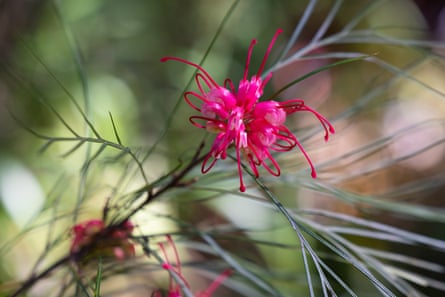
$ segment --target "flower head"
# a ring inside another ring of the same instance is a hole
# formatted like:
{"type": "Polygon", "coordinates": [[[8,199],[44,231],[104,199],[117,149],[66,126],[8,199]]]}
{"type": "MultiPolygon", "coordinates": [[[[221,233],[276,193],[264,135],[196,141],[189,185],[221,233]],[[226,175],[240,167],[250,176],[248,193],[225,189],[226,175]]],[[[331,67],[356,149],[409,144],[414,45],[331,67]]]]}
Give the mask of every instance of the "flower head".
{"type": "Polygon", "coordinates": [[[263,166],[270,174],[280,176],[280,167],[270,151],[282,152],[291,150],[296,146],[300,149],[311,168],[311,174],[315,179],[316,171],[308,155],[296,137],[284,124],[287,116],[298,111],[308,111],[315,115],[325,130],[325,140],[327,141],[330,133],[334,133],[334,128],[325,117],[306,105],[302,99],[294,99],[283,102],[269,100],[260,102],[265,86],[272,76],[271,72],[262,78],[264,67],[277,37],[283,31],[278,28],[268,47],[257,72],[249,78],[249,69],[251,57],[256,40],[252,40],[249,47],[243,76],[236,89],[231,79],[226,79],[223,85],[216,83],[209,73],[198,64],[176,57],[163,57],[161,61],[175,60],[193,66],[198,70],[195,79],[199,92],[189,91],[184,94],[185,101],[201,115],[190,116],[190,122],[197,127],[217,134],[210,151],[204,160],[201,169],[203,173],[208,172],[215,164],[217,160],[226,158],[228,147],[235,147],[240,183],[240,190],[245,191],[242,172],[242,160],[247,161],[255,176],[259,176],[258,167],[263,166]],[[193,103],[198,99],[198,104],[193,103]]]}
{"type": "Polygon", "coordinates": [[[75,225],[72,229],[73,235],[70,252],[76,260],[91,256],[104,257],[113,257],[118,260],[123,260],[126,258],[134,256],[135,252],[134,244],[133,244],[128,240],[134,228],[133,224],[129,221],[125,221],[120,225],[107,228],[102,220],[97,219],[93,219],[75,225]],[[90,248],[86,251],[81,251],[86,247],[90,248]],[[79,253],[83,253],[80,256],[79,253]]]}
{"type": "MultiPolygon", "coordinates": [[[[170,235],[167,235],[167,241],[173,250],[176,263],[172,264],[170,261],[163,243],[159,243],[159,246],[163,254],[164,258],[164,262],[162,265],[163,269],[175,274],[183,283],[188,289],[191,289],[189,284],[183,275],[182,270],[181,263],[179,258],[179,254],[173,241],[170,235]]],[[[232,271],[229,269],[223,272],[212,282],[208,288],[203,291],[199,292],[194,296],[198,297],[211,297],[215,290],[222,284],[225,279],[231,275],[232,271]]],[[[168,297],[182,297],[181,287],[178,283],[177,284],[170,273],[170,280],[168,292],[168,297]]],[[[162,297],[162,293],[158,290],[153,293],[153,297],[162,297]]]]}

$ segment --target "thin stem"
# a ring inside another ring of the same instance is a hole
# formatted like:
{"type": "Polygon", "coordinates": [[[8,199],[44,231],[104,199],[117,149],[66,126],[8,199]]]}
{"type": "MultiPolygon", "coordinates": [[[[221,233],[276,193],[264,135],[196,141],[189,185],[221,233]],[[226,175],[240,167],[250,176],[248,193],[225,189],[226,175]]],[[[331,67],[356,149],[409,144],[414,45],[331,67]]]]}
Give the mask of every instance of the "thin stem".
{"type": "Polygon", "coordinates": [[[205,159],[206,155],[201,156],[201,152],[204,146],[204,142],[202,142],[189,164],[185,167],[179,172],[175,174],[173,174],[173,178],[166,184],[160,188],[155,191],[151,186],[146,189],[147,195],[143,202],[139,206],[134,209],[128,214],[124,217],[123,221],[128,220],[135,214],[156,198],[165,192],[171,189],[182,185],[181,181],[185,176],[188,173],[197,165],[205,159]]]}
{"type": "Polygon", "coordinates": [[[27,279],[10,297],[15,297],[20,296],[26,292],[29,289],[38,281],[46,277],[53,271],[59,267],[65,264],[70,260],[70,256],[65,256],[57,261],[46,269],[40,273],[27,279]]]}
{"type": "Polygon", "coordinates": [[[317,1],[318,0],[311,0],[305,9],[303,15],[300,20],[287,44],[280,57],[278,61],[281,61],[288,53],[291,48],[295,43],[300,35],[313,11],[316,5],[317,1]]]}
{"type": "MultiPolygon", "coordinates": [[[[202,65],[206,59],[213,47],[226,24],[231,16],[235,10],[240,1],[241,0],[235,0],[229,8],[217,29],[215,34],[212,39],[207,49],[198,65],[202,65]]],[[[153,145],[148,151],[142,159],[144,161],[150,156],[161,141],[167,134],[169,128],[172,123],[176,113],[182,101],[182,94],[181,94],[167,120],[164,128],[161,134],[153,145]]],[[[197,72],[197,69],[191,77],[184,89],[188,89],[191,84],[192,83],[197,72]]]]}
{"type": "Polygon", "coordinates": [[[322,25],[321,25],[313,39],[312,38],[311,43],[315,43],[316,42],[324,35],[331,24],[341,6],[343,2],[343,0],[337,0],[331,9],[328,15],[325,19],[322,25]]]}

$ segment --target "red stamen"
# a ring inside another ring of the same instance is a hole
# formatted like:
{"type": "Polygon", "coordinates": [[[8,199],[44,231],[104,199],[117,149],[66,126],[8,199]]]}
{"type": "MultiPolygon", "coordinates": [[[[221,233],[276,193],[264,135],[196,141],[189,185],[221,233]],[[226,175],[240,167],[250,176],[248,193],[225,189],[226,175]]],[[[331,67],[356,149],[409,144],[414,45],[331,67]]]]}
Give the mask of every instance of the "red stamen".
{"type": "Polygon", "coordinates": [[[275,176],[280,176],[281,173],[279,165],[277,162],[270,153],[269,151],[266,151],[266,153],[273,166],[274,168],[275,166],[276,171],[273,170],[268,164],[263,161],[262,164],[266,169],[269,173],[275,176]]]}
{"type": "Polygon", "coordinates": [[[256,39],[253,39],[250,44],[249,46],[248,53],[246,61],[244,73],[243,80],[247,80],[249,66],[254,45],[257,43],[256,39]]]}
{"type": "Polygon", "coordinates": [[[224,86],[225,88],[230,90],[234,95],[235,92],[235,88],[232,80],[228,78],[224,80],[224,86]]]}
{"type": "Polygon", "coordinates": [[[218,85],[213,79],[207,71],[201,66],[197,64],[187,60],[181,58],[168,56],[160,59],[161,62],[165,62],[169,60],[174,60],[182,63],[187,64],[196,68],[204,74],[215,87],[218,87],[218,85]]]}
{"type": "Polygon", "coordinates": [[[190,95],[195,97],[203,101],[206,99],[195,92],[191,91],[189,91],[184,93],[184,98],[187,104],[197,111],[200,112],[201,112],[201,109],[194,104],[188,97],[190,95]]]}
{"type": "Polygon", "coordinates": [[[282,29],[278,29],[272,39],[268,47],[264,57],[263,56],[263,60],[257,73],[257,76],[261,76],[261,74],[265,66],[265,64],[268,58],[272,48],[278,36],[278,35],[282,33],[282,29]]]}
{"type": "Polygon", "coordinates": [[[240,183],[240,190],[241,192],[245,192],[246,190],[246,188],[243,182],[242,170],[241,163],[240,148],[238,147],[236,147],[237,163],[238,170],[240,183]]]}
{"type": "Polygon", "coordinates": [[[280,140],[280,142],[276,142],[270,147],[273,149],[277,151],[289,151],[291,150],[295,147],[297,142],[298,142],[296,138],[288,128],[283,125],[283,126],[279,127],[277,133],[275,133],[276,137],[280,140]]]}
{"type": "Polygon", "coordinates": [[[306,105],[303,106],[301,110],[306,111],[308,111],[314,114],[320,122],[322,125],[325,131],[325,137],[324,135],[325,141],[328,141],[329,137],[329,133],[334,134],[335,132],[335,130],[331,123],[323,116],[319,113],[313,109],[306,105]]]}
{"type": "Polygon", "coordinates": [[[198,297],[210,297],[214,292],[225,280],[227,278],[232,274],[232,270],[231,269],[227,269],[216,278],[206,290],[198,295],[198,297]]]}
{"type": "Polygon", "coordinates": [[[168,234],[166,237],[168,242],[173,249],[175,258],[177,265],[177,269],[180,275],[181,273],[181,264],[178,252],[176,247],[171,237],[172,236],[168,234]]]}
{"type": "Polygon", "coordinates": [[[301,144],[298,140],[297,140],[296,144],[299,148],[301,152],[302,152],[311,168],[311,174],[312,178],[316,178],[317,175],[316,172],[315,168],[310,158],[301,144]]]}
{"type": "MultiPolygon", "coordinates": [[[[266,87],[265,86],[271,78],[273,74],[271,71],[264,79],[262,82],[262,88],[266,87]]],[[[257,74],[258,76],[260,75],[258,74],[257,74]]]]}
{"type": "Polygon", "coordinates": [[[162,267],[170,272],[169,296],[181,296],[180,292],[180,288],[177,283],[175,287],[175,282],[171,273],[175,273],[182,281],[187,288],[191,288],[187,281],[182,274],[181,269],[181,264],[178,252],[174,243],[170,235],[166,235],[167,241],[173,250],[176,262],[176,267],[173,267],[170,263],[169,258],[168,260],[168,255],[163,244],[159,242],[159,246],[164,256],[165,261],[162,265],[162,267]]]}
{"type": "MultiPolygon", "coordinates": [[[[173,270],[173,267],[172,267],[168,258],[168,255],[163,244],[159,242],[159,246],[164,256],[165,262],[163,263],[162,264],[163,269],[170,271],[173,270]]],[[[173,278],[171,274],[169,274],[169,291],[173,291],[174,289],[174,283],[173,278]]]]}
{"type": "Polygon", "coordinates": [[[214,157],[212,153],[214,152],[212,150],[205,158],[203,161],[201,168],[201,172],[204,174],[208,172],[209,170],[213,168],[213,167],[216,163],[217,162],[217,158],[214,157]],[[206,168],[207,162],[210,158],[213,158],[210,165],[206,168]]]}
{"type": "Polygon", "coordinates": [[[227,78],[221,86],[216,83],[210,75],[199,65],[181,58],[171,57],[165,57],[161,59],[162,62],[173,60],[195,67],[198,71],[195,76],[195,82],[199,91],[195,92],[187,91],[184,95],[185,101],[195,110],[202,114],[190,117],[189,121],[195,126],[217,134],[210,151],[203,160],[201,169],[202,173],[207,173],[216,163],[218,159],[225,159],[230,146],[234,145],[236,151],[237,165],[241,193],[247,189],[243,180],[243,168],[242,157],[246,160],[255,176],[259,176],[258,166],[263,165],[270,174],[277,176],[281,174],[279,165],[272,155],[271,150],[279,152],[291,151],[297,145],[310,165],[312,177],[316,177],[315,167],[302,145],[291,131],[284,125],[285,117],[299,111],[308,111],[316,117],[325,130],[324,139],[328,140],[330,134],[335,133],[335,129],[325,117],[310,107],[306,106],[302,99],[294,99],[279,103],[272,100],[264,106],[256,108],[263,93],[264,88],[273,75],[270,71],[262,80],[261,76],[278,36],[282,33],[282,29],[277,29],[267,48],[257,73],[248,80],[249,70],[256,39],[251,41],[248,49],[243,77],[236,89],[232,81],[227,78]],[[198,100],[204,102],[200,107],[198,100]],[[193,100],[192,96],[198,98],[193,100]]]}
{"type": "Polygon", "coordinates": [[[206,117],[202,116],[191,116],[189,119],[190,123],[191,123],[195,126],[199,128],[205,129],[206,127],[206,126],[199,123],[195,121],[195,119],[207,121],[211,121],[216,123],[220,123],[224,124],[224,122],[216,120],[216,119],[206,117]]]}
{"type": "Polygon", "coordinates": [[[200,78],[206,84],[209,89],[213,88],[212,87],[211,83],[209,82],[207,77],[206,77],[202,74],[201,73],[197,73],[195,77],[195,81],[202,95],[206,93],[203,88],[201,83],[200,78]]]}
{"type": "Polygon", "coordinates": [[[291,114],[300,110],[305,105],[304,100],[300,99],[293,99],[280,103],[280,107],[285,111],[287,115],[291,114]]]}
{"type": "Polygon", "coordinates": [[[253,154],[249,154],[248,158],[249,164],[251,168],[254,173],[255,177],[259,178],[259,172],[257,168],[257,161],[256,163],[252,155],[253,154]]]}

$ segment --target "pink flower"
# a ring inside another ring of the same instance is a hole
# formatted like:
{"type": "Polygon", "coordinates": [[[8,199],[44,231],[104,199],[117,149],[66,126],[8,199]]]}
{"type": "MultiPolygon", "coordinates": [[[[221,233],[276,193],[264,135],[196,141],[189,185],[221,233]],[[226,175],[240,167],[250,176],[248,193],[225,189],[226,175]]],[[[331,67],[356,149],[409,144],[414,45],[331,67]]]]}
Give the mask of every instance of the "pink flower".
{"type": "MultiPolygon", "coordinates": [[[[164,257],[164,262],[162,265],[163,269],[174,272],[182,281],[188,289],[191,289],[190,286],[185,278],[182,273],[182,269],[180,260],[178,252],[174,243],[170,235],[166,235],[168,244],[172,247],[174,253],[176,265],[172,265],[169,260],[165,247],[161,242],[159,245],[164,257]]],[[[198,297],[211,297],[214,292],[232,272],[229,268],[223,272],[212,282],[208,288],[203,291],[199,292],[194,296],[198,297]]],[[[170,274],[170,282],[168,292],[168,297],[182,297],[181,289],[180,285],[176,283],[172,276],[170,274]]],[[[153,293],[152,297],[163,297],[159,289],[153,293]]]]}
{"type": "Polygon", "coordinates": [[[102,220],[93,219],[88,221],[75,225],[72,230],[74,237],[71,246],[71,252],[74,253],[79,252],[82,247],[90,243],[93,237],[104,229],[104,224],[102,220]]]}
{"type": "Polygon", "coordinates": [[[86,256],[106,257],[111,256],[118,260],[123,260],[126,258],[134,256],[135,252],[134,244],[133,244],[128,240],[134,228],[133,224],[129,221],[126,221],[122,224],[110,230],[108,230],[103,221],[98,219],[93,219],[77,224],[72,228],[73,238],[70,251],[75,258],[79,257],[78,254],[86,247],[91,248],[79,256],[82,260],[86,256]]]}
{"type": "Polygon", "coordinates": [[[161,61],[175,60],[192,66],[198,69],[195,79],[199,92],[189,91],[184,94],[185,101],[201,115],[191,116],[189,121],[197,127],[217,134],[210,151],[204,160],[201,169],[203,173],[208,172],[219,159],[225,159],[227,155],[227,150],[231,145],[235,147],[240,183],[240,191],[244,192],[246,188],[243,181],[241,160],[246,160],[257,178],[259,174],[258,167],[263,166],[270,174],[280,176],[280,167],[272,155],[271,151],[283,152],[292,150],[296,145],[300,150],[310,165],[312,177],[316,178],[316,171],[308,155],[296,137],[284,124],[287,116],[298,111],[308,111],[315,115],[325,130],[325,140],[327,141],[330,133],[335,132],[333,127],[326,118],[311,108],[305,105],[304,101],[300,99],[294,99],[282,102],[272,100],[259,102],[265,86],[272,76],[272,73],[267,74],[264,79],[261,78],[265,65],[276,39],[282,30],[278,29],[270,43],[257,73],[248,78],[250,61],[252,53],[256,40],[252,40],[249,48],[243,77],[236,89],[231,79],[226,79],[223,86],[216,83],[209,73],[200,66],[192,62],[176,57],[163,57],[161,61]],[[198,104],[193,103],[197,98],[198,104]]]}

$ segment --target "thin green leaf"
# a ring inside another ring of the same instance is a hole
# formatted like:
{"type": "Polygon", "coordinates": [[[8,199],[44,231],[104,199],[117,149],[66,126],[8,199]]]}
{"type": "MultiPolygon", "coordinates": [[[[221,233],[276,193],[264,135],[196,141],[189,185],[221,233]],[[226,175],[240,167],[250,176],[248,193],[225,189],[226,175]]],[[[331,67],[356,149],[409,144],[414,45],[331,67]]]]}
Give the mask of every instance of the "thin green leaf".
{"type": "Polygon", "coordinates": [[[360,250],[364,253],[389,261],[411,266],[425,270],[436,272],[441,274],[445,273],[445,267],[437,263],[432,262],[423,260],[415,257],[409,256],[394,252],[390,252],[366,247],[360,247],[360,250]]]}
{"type": "Polygon", "coordinates": [[[85,140],[81,139],[78,143],[74,145],[71,149],[66,152],[62,154],[62,157],[67,157],[79,149],[85,142],[85,140]]]}
{"type": "Polygon", "coordinates": [[[106,148],[107,146],[104,144],[102,144],[96,152],[95,154],[94,154],[87,160],[85,162],[82,166],[81,172],[86,172],[89,168],[92,162],[98,158],[106,148]]]}
{"type": "Polygon", "coordinates": [[[289,51],[296,42],[298,39],[311,15],[312,14],[317,3],[317,0],[311,0],[308,4],[305,9],[302,17],[300,18],[298,23],[284,50],[282,52],[278,61],[280,61],[287,55],[289,51]]]}
{"type": "Polygon", "coordinates": [[[320,39],[322,38],[333,21],[343,3],[343,0],[336,0],[331,9],[329,13],[325,18],[322,24],[317,31],[317,32],[311,41],[311,43],[315,43],[320,39]]]}
{"type": "MultiPolygon", "coordinates": [[[[198,70],[195,70],[188,82],[181,93],[174,106],[165,124],[165,126],[161,134],[156,141],[150,148],[142,159],[144,161],[153,153],[155,149],[166,135],[172,123],[178,109],[183,100],[182,95],[190,86],[194,80],[194,77],[198,70]]],[[[234,12],[237,6],[240,2],[240,0],[234,0],[229,8],[227,12],[224,16],[206,50],[201,60],[197,65],[202,65],[205,61],[213,48],[213,47],[225,26],[234,12]]]]}
{"type": "MultiPolygon", "coordinates": [[[[12,78],[19,84],[21,88],[29,92],[30,96],[36,99],[42,105],[50,110],[68,131],[76,137],[80,136],[68,123],[63,117],[53,106],[43,99],[43,95],[40,95],[40,91],[33,86],[25,84],[23,78],[19,78],[17,74],[14,73],[9,69],[2,62],[0,65],[2,65],[8,74],[8,78],[12,78]]],[[[20,124],[20,126],[28,130],[31,130],[20,120],[18,118],[14,113],[8,110],[10,114],[14,119],[16,121],[20,124]]],[[[36,55],[30,47],[24,42],[25,48],[26,48],[34,55],[36,55]]]]}
{"type": "MultiPolygon", "coordinates": [[[[64,31],[64,35],[66,38],[73,55],[76,68],[82,87],[84,101],[85,111],[83,111],[71,95],[69,95],[78,110],[84,118],[88,128],[91,130],[97,138],[100,138],[99,134],[95,128],[90,121],[91,115],[89,86],[88,81],[85,70],[83,64],[83,60],[81,51],[78,42],[77,42],[71,29],[66,22],[60,7],[61,3],[57,1],[52,1],[53,7],[60,22],[64,31]]],[[[66,90],[59,82],[56,77],[56,81],[61,85],[64,90],[66,90]]],[[[88,129],[86,131],[88,137],[89,135],[88,129]]],[[[65,92],[68,94],[70,92],[65,92]]],[[[88,158],[88,155],[85,157],[88,158]]],[[[54,75],[51,76],[55,77],[54,75]]]]}
{"type": "Polygon", "coordinates": [[[372,0],[368,0],[368,1],[364,7],[349,20],[349,23],[344,26],[342,30],[342,34],[346,34],[353,30],[353,28],[357,26],[359,23],[361,21],[368,15],[374,11],[379,5],[381,5],[386,2],[386,0],[380,1],[372,0]]]}
{"type": "Polygon", "coordinates": [[[102,258],[99,258],[98,264],[97,266],[97,270],[95,286],[94,297],[100,297],[101,295],[100,291],[102,278],[102,271],[103,267],[102,258]]]}
{"type": "Polygon", "coordinates": [[[276,289],[266,282],[266,280],[260,278],[249,271],[242,265],[239,264],[238,261],[223,249],[212,237],[205,233],[200,233],[201,238],[207,242],[221,257],[221,258],[239,273],[245,277],[257,286],[267,292],[273,296],[282,296],[282,294],[276,289]]]}
{"type": "MultiPolygon", "coordinates": [[[[185,296],[186,297],[194,297],[194,295],[190,290],[187,285],[181,277],[172,269],[168,269],[167,272],[172,276],[176,283],[180,286],[181,290],[181,291],[185,296]]],[[[165,263],[166,264],[163,258],[154,250],[150,250],[150,255],[154,257],[160,264],[162,267],[165,263]]]]}
{"type": "MultiPolygon", "coordinates": [[[[364,60],[371,56],[367,55],[362,55],[364,56],[355,57],[346,59],[326,65],[309,72],[306,74],[292,81],[281,88],[271,95],[270,98],[276,98],[281,93],[285,90],[298,83],[316,74],[340,65],[364,60]]],[[[283,66],[280,64],[278,64],[272,68],[271,71],[272,71],[283,66]]]]}
{"type": "Polygon", "coordinates": [[[420,244],[432,247],[439,250],[445,251],[445,240],[436,239],[431,237],[404,230],[403,229],[380,223],[376,221],[356,217],[340,213],[319,209],[303,209],[299,210],[293,210],[299,212],[306,214],[320,215],[326,217],[336,219],[345,222],[353,223],[353,224],[381,231],[398,236],[403,239],[420,244]]]}
{"type": "Polygon", "coordinates": [[[307,188],[323,193],[327,193],[343,201],[354,204],[359,203],[395,213],[402,214],[418,218],[422,220],[436,221],[441,223],[445,222],[445,210],[424,206],[416,204],[411,205],[403,202],[396,202],[378,199],[374,197],[363,195],[361,195],[345,191],[323,183],[306,180],[302,185],[307,188]]]}
{"type": "Polygon", "coordinates": [[[114,121],[111,112],[109,112],[110,119],[112,124],[113,130],[114,133],[117,141],[121,146],[122,144],[122,142],[117,131],[117,129],[114,121]]]}
{"type": "MultiPolygon", "coordinates": [[[[371,272],[362,261],[360,261],[344,248],[339,242],[330,240],[328,241],[322,238],[312,231],[297,222],[289,210],[285,207],[282,204],[264,184],[260,180],[256,178],[246,169],[267,196],[272,202],[275,207],[280,211],[289,223],[293,230],[295,231],[301,242],[302,246],[304,246],[310,254],[316,267],[319,267],[320,260],[316,253],[315,253],[302,234],[301,230],[309,234],[337,254],[342,257],[354,267],[360,271],[363,275],[367,277],[377,290],[381,292],[385,296],[395,297],[394,293],[389,289],[379,280],[371,272]]],[[[319,275],[322,280],[326,278],[323,272],[320,268],[317,268],[319,275]]],[[[311,227],[315,224],[312,221],[311,227]]]]}

